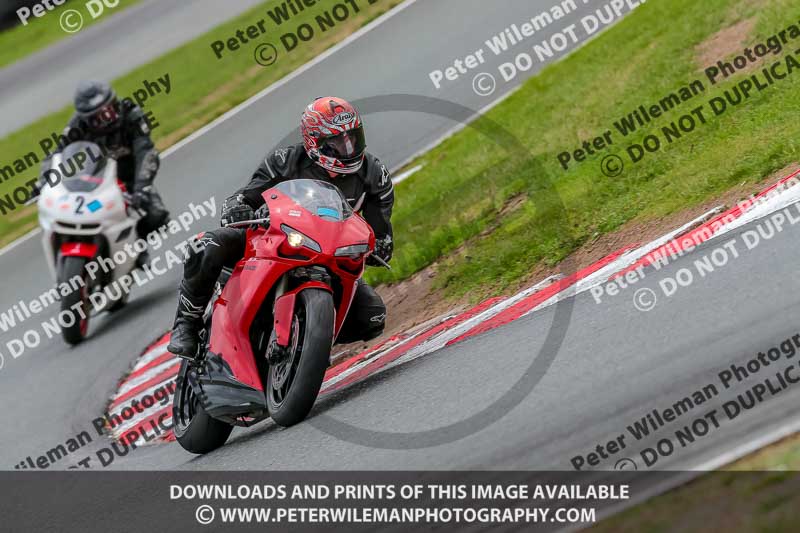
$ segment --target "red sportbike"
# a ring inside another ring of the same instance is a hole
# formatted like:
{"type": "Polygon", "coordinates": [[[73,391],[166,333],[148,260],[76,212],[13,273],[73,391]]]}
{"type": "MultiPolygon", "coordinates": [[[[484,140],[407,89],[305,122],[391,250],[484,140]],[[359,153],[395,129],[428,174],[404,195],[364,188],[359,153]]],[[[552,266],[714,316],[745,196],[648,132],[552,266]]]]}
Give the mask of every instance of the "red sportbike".
{"type": "Polygon", "coordinates": [[[303,420],[312,408],[330,363],[331,348],[346,318],[367,257],[374,250],[375,238],[371,227],[353,211],[340,191],[334,185],[312,180],[289,180],[263,193],[269,212],[267,217],[229,225],[248,228],[245,256],[228,275],[223,274],[207,311],[198,362],[182,361],[173,406],[174,434],[183,448],[194,453],[206,453],[224,445],[234,426],[247,426],[270,417],[280,426],[290,426],[303,420]]]}

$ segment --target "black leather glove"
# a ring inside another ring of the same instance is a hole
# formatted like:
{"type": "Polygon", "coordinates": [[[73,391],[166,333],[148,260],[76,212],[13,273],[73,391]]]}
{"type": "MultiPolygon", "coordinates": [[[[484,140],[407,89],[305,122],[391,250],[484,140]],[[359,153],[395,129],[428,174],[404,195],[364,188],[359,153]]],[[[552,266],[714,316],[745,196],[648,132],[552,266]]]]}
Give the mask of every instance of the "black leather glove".
{"type": "Polygon", "coordinates": [[[269,217],[269,208],[267,204],[265,202],[265,204],[261,206],[258,210],[255,211],[254,218],[257,219],[264,219],[269,217]]]}
{"type": "Polygon", "coordinates": [[[253,208],[244,201],[244,195],[238,194],[225,200],[222,207],[221,214],[221,225],[225,226],[229,224],[255,219],[255,214],[253,208]]]}
{"type": "MultiPolygon", "coordinates": [[[[260,220],[269,218],[269,208],[266,203],[258,208],[253,215],[253,219],[260,220]]],[[[267,227],[268,223],[263,222],[261,223],[252,225],[251,228],[255,230],[259,227],[267,227]]]]}
{"type": "Polygon", "coordinates": [[[387,235],[380,239],[376,239],[375,250],[367,259],[366,263],[370,266],[385,266],[375,258],[379,258],[388,264],[392,257],[393,253],[393,241],[391,235],[387,235]]]}
{"type": "Polygon", "coordinates": [[[136,209],[146,211],[150,205],[151,201],[151,197],[149,191],[145,190],[141,190],[134,193],[131,198],[131,206],[136,209]]]}

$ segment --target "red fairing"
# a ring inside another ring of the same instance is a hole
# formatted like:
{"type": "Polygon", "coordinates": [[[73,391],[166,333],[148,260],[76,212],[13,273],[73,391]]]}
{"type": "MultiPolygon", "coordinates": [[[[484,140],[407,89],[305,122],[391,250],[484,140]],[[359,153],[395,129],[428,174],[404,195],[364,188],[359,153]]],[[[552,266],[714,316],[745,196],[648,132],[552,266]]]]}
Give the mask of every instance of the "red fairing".
{"type": "Polygon", "coordinates": [[[285,347],[289,345],[292,318],[298,290],[294,290],[285,294],[277,299],[274,306],[274,328],[278,344],[285,347]]]}
{"type": "Polygon", "coordinates": [[[94,258],[98,251],[98,247],[96,244],[84,243],[64,243],[61,245],[60,254],[64,257],[81,257],[89,259],[94,258]]]}
{"type": "Polygon", "coordinates": [[[308,282],[284,294],[271,304],[274,312],[276,335],[283,346],[288,341],[292,315],[297,294],[310,288],[322,288],[333,293],[336,309],[335,336],[339,333],[349,310],[355,291],[357,281],[363,273],[365,261],[335,256],[335,250],[358,243],[367,243],[370,250],[374,249],[375,237],[369,226],[358,214],[339,222],[323,219],[300,206],[276,189],[270,189],[263,194],[270,211],[270,227],[266,229],[248,230],[245,256],[236,266],[220,297],[214,304],[209,350],[225,360],[237,380],[260,391],[265,389],[259,374],[249,336],[252,323],[267,298],[274,298],[273,290],[285,274],[299,267],[324,266],[339,279],[341,286],[338,291],[320,282],[308,282]],[[321,247],[321,253],[305,247],[290,247],[281,225],[286,225],[312,239],[321,247]]]}
{"type": "Polygon", "coordinates": [[[310,288],[317,288],[331,292],[331,288],[323,283],[312,281],[304,283],[300,286],[284,294],[276,300],[274,308],[274,327],[278,344],[285,347],[289,345],[291,329],[291,324],[297,295],[303,290],[310,288]]]}

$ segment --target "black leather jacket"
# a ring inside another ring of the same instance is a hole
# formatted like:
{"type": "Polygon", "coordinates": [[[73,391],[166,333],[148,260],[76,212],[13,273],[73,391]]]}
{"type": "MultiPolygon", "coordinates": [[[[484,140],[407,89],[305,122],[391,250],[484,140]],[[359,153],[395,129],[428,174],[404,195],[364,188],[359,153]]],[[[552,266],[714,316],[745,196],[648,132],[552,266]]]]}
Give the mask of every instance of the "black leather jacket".
{"type": "Polygon", "coordinates": [[[160,164],[160,157],[150,137],[150,127],[142,109],[127,98],[120,103],[120,121],[115,128],[105,131],[93,131],[77,114],[72,117],[64,131],[64,136],[74,140],[82,140],[92,142],[98,145],[119,162],[119,178],[128,185],[132,192],[138,192],[152,185],[160,164]]]}
{"type": "Polygon", "coordinates": [[[234,194],[229,201],[242,193],[246,202],[255,210],[264,204],[263,192],[281,182],[291,179],[314,179],[333,184],[342,192],[354,209],[358,206],[364,218],[374,231],[377,239],[383,239],[392,236],[391,216],[394,203],[394,189],[388,169],[375,157],[367,153],[362,167],[357,173],[340,175],[332,179],[327,171],[316,164],[308,157],[302,144],[279,149],[267,155],[253,175],[249,183],[234,194]]]}

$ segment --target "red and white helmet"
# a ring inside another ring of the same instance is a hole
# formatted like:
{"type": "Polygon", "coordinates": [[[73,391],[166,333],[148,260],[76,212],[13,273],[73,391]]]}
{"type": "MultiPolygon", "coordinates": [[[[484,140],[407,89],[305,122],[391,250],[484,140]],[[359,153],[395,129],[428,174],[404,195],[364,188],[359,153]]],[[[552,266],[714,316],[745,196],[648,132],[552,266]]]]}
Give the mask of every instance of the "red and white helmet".
{"type": "Polygon", "coordinates": [[[363,126],[359,113],[350,103],[338,97],[320,97],[310,104],[303,113],[301,121],[301,131],[306,152],[311,159],[326,170],[341,174],[351,174],[359,171],[364,161],[366,144],[363,126]]]}

